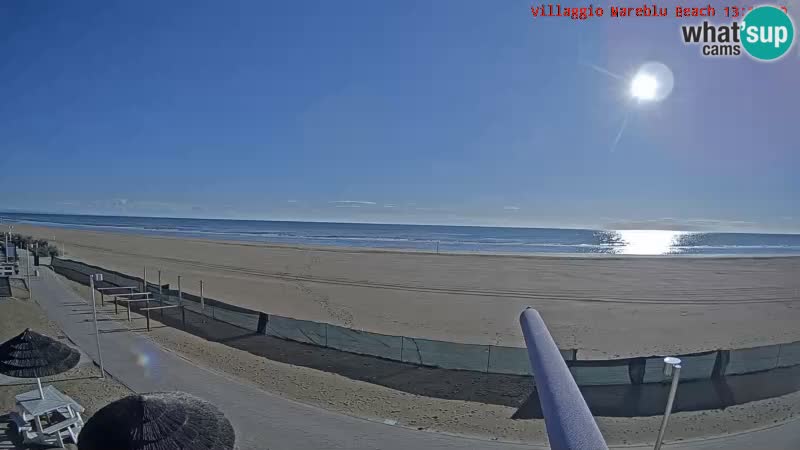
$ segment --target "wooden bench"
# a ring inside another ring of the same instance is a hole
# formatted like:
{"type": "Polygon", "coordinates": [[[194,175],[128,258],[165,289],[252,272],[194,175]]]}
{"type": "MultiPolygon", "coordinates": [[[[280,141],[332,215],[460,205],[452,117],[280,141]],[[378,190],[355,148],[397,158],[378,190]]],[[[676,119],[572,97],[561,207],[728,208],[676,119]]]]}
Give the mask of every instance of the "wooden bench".
{"type": "Polygon", "coordinates": [[[9,416],[12,422],[15,426],[18,433],[21,434],[32,431],[33,429],[29,422],[26,422],[22,415],[16,411],[12,411],[9,416]]]}
{"type": "Polygon", "coordinates": [[[148,301],[152,299],[152,294],[148,292],[142,292],[138,293],[119,294],[111,295],[112,300],[115,306],[115,314],[118,314],[118,302],[122,301],[127,303],[126,307],[128,308],[128,321],[131,321],[129,303],[133,302],[142,301],[148,301]],[[137,297],[140,296],[147,296],[142,299],[135,299],[132,297],[137,297]]]}
{"type": "Polygon", "coordinates": [[[128,290],[132,292],[133,292],[134,289],[138,289],[135,287],[126,286],[124,287],[115,287],[111,286],[113,287],[108,287],[96,288],[96,290],[100,293],[101,299],[101,306],[104,306],[105,291],[112,290],[128,290]]]}
{"type": "Polygon", "coordinates": [[[149,331],[151,331],[150,322],[150,310],[162,310],[162,318],[163,316],[163,310],[173,308],[181,308],[182,312],[182,322],[185,329],[185,308],[181,305],[163,305],[165,306],[150,307],[142,308],[141,311],[146,311],[147,329],[149,331]]]}
{"type": "Polygon", "coordinates": [[[77,426],[81,420],[79,417],[73,417],[57,423],[43,429],[42,432],[43,436],[55,435],[61,448],[65,448],[63,438],[61,433],[66,430],[73,441],[73,442],[77,444],[78,440],[77,434],[73,427],[77,428],[77,426]]]}

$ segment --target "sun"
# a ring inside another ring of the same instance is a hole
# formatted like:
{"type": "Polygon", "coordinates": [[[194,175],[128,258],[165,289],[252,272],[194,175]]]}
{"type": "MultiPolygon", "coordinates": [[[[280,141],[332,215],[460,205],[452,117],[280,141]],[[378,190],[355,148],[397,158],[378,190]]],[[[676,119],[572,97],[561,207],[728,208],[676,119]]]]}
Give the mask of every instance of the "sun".
{"type": "Polygon", "coordinates": [[[629,93],[631,97],[641,103],[654,103],[659,102],[667,98],[673,89],[674,81],[673,75],[670,69],[664,64],[657,62],[648,62],[639,67],[639,68],[630,80],[629,93]]]}
{"type": "Polygon", "coordinates": [[[655,76],[645,73],[639,72],[641,73],[636,74],[631,82],[630,91],[631,95],[636,99],[642,101],[651,101],[656,99],[659,88],[659,83],[655,76]]]}

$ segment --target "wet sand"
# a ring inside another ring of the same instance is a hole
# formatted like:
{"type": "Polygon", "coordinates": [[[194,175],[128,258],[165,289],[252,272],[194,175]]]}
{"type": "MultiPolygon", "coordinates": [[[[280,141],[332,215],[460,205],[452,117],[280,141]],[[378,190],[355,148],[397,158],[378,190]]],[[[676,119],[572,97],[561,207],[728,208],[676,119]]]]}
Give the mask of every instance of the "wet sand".
{"type": "Polygon", "coordinates": [[[608,358],[679,353],[758,346],[800,340],[800,257],[571,257],[456,254],[300,247],[124,234],[16,225],[16,231],[56,241],[66,249],[66,257],[139,276],[147,265],[149,281],[156,282],[156,270],[162,270],[162,282],[175,285],[180,274],[184,291],[199,294],[199,280],[204,280],[206,296],[268,313],[335,324],[380,333],[465,343],[524,346],[517,319],[521,310],[530,305],[540,310],[561,349],[578,349],[579,358],[608,358]]]}

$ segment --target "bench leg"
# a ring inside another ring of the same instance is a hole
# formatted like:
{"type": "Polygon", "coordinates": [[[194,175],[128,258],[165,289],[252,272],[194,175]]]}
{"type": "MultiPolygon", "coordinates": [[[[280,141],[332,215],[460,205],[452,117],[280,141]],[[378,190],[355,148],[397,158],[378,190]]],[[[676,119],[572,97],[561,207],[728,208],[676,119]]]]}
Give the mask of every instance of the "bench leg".
{"type": "Polygon", "coordinates": [[[41,419],[40,416],[36,416],[35,419],[35,425],[37,440],[41,443],[43,444],[44,442],[43,428],[41,423],[41,419]]]}

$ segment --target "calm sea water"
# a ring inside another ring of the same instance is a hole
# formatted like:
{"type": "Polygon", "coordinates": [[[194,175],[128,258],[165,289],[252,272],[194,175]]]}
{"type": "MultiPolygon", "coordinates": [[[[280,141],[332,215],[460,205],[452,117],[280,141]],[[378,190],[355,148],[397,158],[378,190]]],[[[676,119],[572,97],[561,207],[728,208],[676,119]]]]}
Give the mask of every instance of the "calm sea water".
{"type": "Polygon", "coordinates": [[[781,255],[800,254],[800,234],[717,233],[652,230],[602,230],[416,225],[399,225],[198,219],[6,213],[0,213],[1,221],[53,226],[65,228],[107,230],[129,233],[292,244],[306,244],[322,246],[356,247],[442,251],[509,253],[537,253],[667,255],[685,254],[724,255],[781,255]]]}

